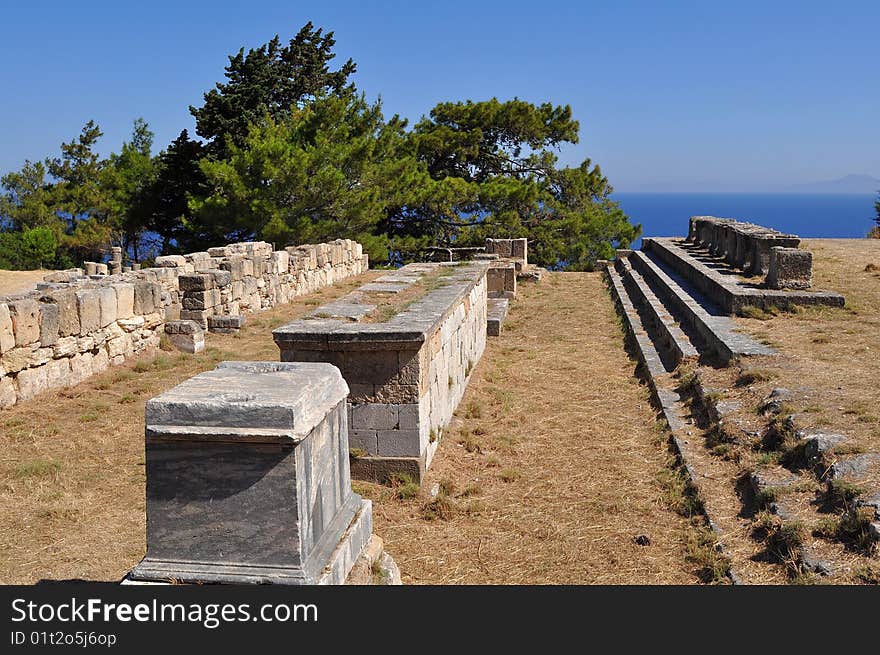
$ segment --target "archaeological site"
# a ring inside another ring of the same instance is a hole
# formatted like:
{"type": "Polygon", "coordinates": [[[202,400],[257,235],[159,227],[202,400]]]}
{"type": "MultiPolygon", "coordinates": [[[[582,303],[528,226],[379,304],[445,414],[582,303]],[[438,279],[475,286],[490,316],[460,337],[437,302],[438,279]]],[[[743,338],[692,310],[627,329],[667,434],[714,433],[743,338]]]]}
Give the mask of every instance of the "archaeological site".
{"type": "Polygon", "coordinates": [[[105,262],[51,273],[31,291],[0,297],[0,435],[4,450],[2,581],[7,584],[76,579],[151,584],[389,585],[402,584],[856,584],[880,582],[880,413],[875,361],[880,290],[880,240],[811,240],[733,219],[694,215],[678,237],[645,237],[639,250],[621,250],[590,273],[548,271],[529,263],[528,239],[487,239],[481,248],[433,248],[424,261],[374,270],[360,243],[350,240],[275,249],[267,242],[234,243],[200,252],[158,257],[150,268],[124,264],[120,247],[105,262]]]}

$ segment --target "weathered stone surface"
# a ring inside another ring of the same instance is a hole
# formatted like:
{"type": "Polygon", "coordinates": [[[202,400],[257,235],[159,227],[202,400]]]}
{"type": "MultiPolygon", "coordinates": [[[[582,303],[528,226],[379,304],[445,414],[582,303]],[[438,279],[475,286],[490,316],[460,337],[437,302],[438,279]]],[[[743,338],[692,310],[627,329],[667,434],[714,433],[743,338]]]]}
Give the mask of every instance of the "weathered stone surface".
{"type": "Polygon", "coordinates": [[[55,303],[59,309],[59,337],[76,336],[80,334],[80,326],[78,305],[77,298],[75,291],[71,289],[52,289],[47,291],[44,295],[47,299],[55,303]]]}
{"type": "Polygon", "coordinates": [[[106,327],[117,320],[117,294],[115,289],[111,287],[104,287],[98,290],[101,320],[100,318],[101,328],[106,327]]]}
{"type": "Polygon", "coordinates": [[[203,291],[190,291],[185,294],[182,303],[182,308],[186,310],[202,310],[212,308],[221,303],[221,296],[219,288],[203,291]]]}
{"type": "Polygon", "coordinates": [[[53,347],[53,356],[57,358],[64,357],[68,357],[78,352],[78,337],[74,336],[60,337],[53,347]]]}
{"type": "Polygon", "coordinates": [[[127,319],[120,319],[116,322],[121,328],[127,332],[131,332],[143,327],[145,324],[145,320],[143,316],[134,316],[127,319]]]}
{"type": "Polygon", "coordinates": [[[183,266],[187,263],[187,259],[182,255],[167,255],[163,256],[155,257],[155,267],[170,267],[174,268],[183,266]]]}
{"type": "Polygon", "coordinates": [[[4,376],[0,378],[0,410],[11,407],[17,402],[17,394],[14,380],[10,377],[4,376]]]}
{"type": "Polygon", "coordinates": [[[58,305],[54,303],[40,303],[40,336],[39,341],[43,347],[55,345],[59,337],[59,331],[60,311],[58,305]]]}
{"type": "Polygon", "coordinates": [[[0,354],[7,352],[15,347],[15,340],[12,319],[8,307],[5,303],[0,303],[0,354]]]}
{"type": "Polygon", "coordinates": [[[116,292],[117,312],[117,320],[131,318],[134,314],[134,285],[130,283],[119,283],[111,285],[116,292]]]}
{"type": "Polygon", "coordinates": [[[8,373],[15,373],[29,366],[31,357],[31,349],[27,347],[13,349],[4,353],[0,359],[0,366],[8,373]]]}
{"type": "Polygon", "coordinates": [[[46,371],[47,387],[50,389],[67,386],[69,384],[70,370],[69,360],[65,358],[50,360],[45,367],[46,371]]]}
{"type": "MultiPolygon", "coordinates": [[[[160,308],[161,302],[161,288],[158,283],[146,281],[138,281],[134,283],[134,313],[137,315],[147,315],[155,312],[160,308]]],[[[179,279],[186,277],[182,275],[179,279]]]]}
{"type": "Polygon", "coordinates": [[[245,315],[214,315],[207,318],[208,329],[212,331],[227,330],[232,330],[237,331],[244,327],[246,320],[245,315]]]}
{"type": "Polygon", "coordinates": [[[184,293],[199,291],[205,291],[214,288],[214,277],[208,273],[194,273],[179,276],[178,280],[180,291],[184,293]]]}
{"type": "Polygon", "coordinates": [[[133,579],[292,584],[341,583],[368,541],[370,510],[350,488],[345,407],[347,388],[338,371],[329,365],[225,362],[215,370],[198,375],[147,403],[146,416],[147,504],[147,556],[132,572],[133,579]]]}
{"type": "Polygon", "coordinates": [[[80,328],[79,335],[85,336],[100,329],[101,325],[100,308],[100,299],[97,289],[84,289],[76,292],[80,328]]]}
{"type": "Polygon", "coordinates": [[[205,332],[198,323],[194,321],[182,320],[167,322],[164,327],[166,334],[202,334],[205,332]]]}
{"type": "Polygon", "coordinates": [[[812,285],[812,252],[794,248],[772,247],[770,251],[769,268],[766,280],[767,286],[773,289],[809,289],[812,285]]]}
{"type": "Polygon", "coordinates": [[[18,389],[18,400],[23,401],[30,400],[40,393],[45,392],[48,388],[48,380],[47,367],[41,367],[26,369],[19,372],[16,378],[18,389]]]}
{"type": "Polygon", "coordinates": [[[92,375],[92,363],[93,355],[89,352],[83,352],[74,356],[69,359],[70,369],[70,384],[75,385],[85,380],[92,375]]]}
{"type": "Polygon", "coordinates": [[[16,346],[26,346],[39,340],[40,333],[39,328],[39,305],[35,299],[27,299],[13,300],[7,303],[12,321],[16,346]]]}
{"type": "MultiPolygon", "coordinates": [[[[204,331],[196,324],[199,328],[199,332],[185,333],[167,333],[167,336],[172,345],[180,351],[192,354],[202,352],[205,347],[205,340],[204,331]]],[[[187,323],[195,323],[192,321],[184,321],[187,323]]]]}

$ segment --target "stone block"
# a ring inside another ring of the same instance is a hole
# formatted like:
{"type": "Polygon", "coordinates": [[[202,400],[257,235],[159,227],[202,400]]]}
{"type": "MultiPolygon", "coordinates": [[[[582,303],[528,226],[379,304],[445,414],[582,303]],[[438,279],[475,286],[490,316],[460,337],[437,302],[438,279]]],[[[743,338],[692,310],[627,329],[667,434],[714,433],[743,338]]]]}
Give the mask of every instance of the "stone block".
{"type": "Polygon", "coordinates": [[[207,252],[210,257],[218,257],[223,258],[228,256],[229,252],[227,246],[223,246],[219,247],[214,247],[208,248],[207,252]]]}
{"type": "Polygon", "coordinates": [[[189,291],[184,295],[182,303],[182,308],[186,310],[201,310],[213,308],[221,302],[220,289],[212,289],[204,291],[189,291]]]}
{"type": "Polygon", "coordinates": [[[8,373],[16,373],[21,370],[27,368],[30,364],[31,352],[31,348],[27,347],[13,349],[4,353],[0,359],[0,367],[8,373]]]}
{"type": "Polygon", "coordinates": [[[350,425],[351,429],[362,430],[366,429],[377,430],[388,430],[397,428],[398,424],[398,405],[386,404],[363,403],[350,405],[351,414],[350,425]]]}
{"type": "Polygon", "coordinates": [[[16,346],[24,346],[38,341],[40,336],[39,319],[39,304],[35,299],[27,298],[28,299],[13,300],[8,302],[8,307],[12,322],[16,346]]]}
{"type": "Polygon", "coordinates": [[[244,258],[240,257],[230,257],[223,262],[222,261],[220,268],[230,273],[230,277],[232,281],[239,281],[243,279],[244,275],[244,258]]]}
{"type": "Polygon", "coordinates": [[[0,409],[10,408],[17,402],[17,393],[15,383],[11,377],[5,376],[0,376],[0,409]]]}
{"type": "Polygon", "coordinates": [[[104,263],[97,263],[96,266],[96,274],[100,276],[107,276],[109,272],[108,265],[104,263]]]}
{"type": "Polygon", "coordinates": [[[7,304],[0,302],[0,355],[16,347],[12,318],[7,304]]]}
{"type": "Polygon", "coordinates": [[[26,369],[19,372],[16,378],[16,382],[18,387],[18,401],[24,401],[29,400],[48,389],[48,377],[46,367],[41,366],[36,368],[26,369]]]}
{"type": "Polygon", "coordinates": [[[336,369],[328,365],[263,362],[224,362],[216,370],[198,375],[146,403],[147,554],[130,575],[135,580],[175,580],[194,583],[246,583],[313,584],[320,581],[342,582],[369,538],[369,507],[351,490],[345,412],[346,385],[336,369]],[[343,551],[353,553],[342,565],[333,564],[334,554],[343,551]],[[327,571],[336,571],[328,580],[327,571]]]}
{"type": "Polygon", "coordinates": [[[76,292],[71,289],[58,290],[54,289],[46,292],[43,296],[57,305],[59,310],[59,337],[76,336],[80,334],[80,325],[78,303],[76,292]]]}
{"type": "Polygon", "coordinates": [[[244,315],[214,315],[207,318],[208,329],[213,332],[231,333],[238,332],[245,324],[246,319],[244,315]]]}
{"type": "Polygon", "coordinates": [[[187,259],[182,255],[163,255],[155,258],[155,267],[170,267],[174,268],[183,266],[187,263],[187,259]]]}
{"type": "Polygon", "coordinates": [[[222,269],[212,269],[208,271],[214,279],[214,284],[216,288],[221,289],[228,287],[232,282],[232,275],[229,271],[222,269]]]}
{"type": "Polygon", "coordinates": [[[69,359],[70,369],[70,384],[75,385],[85,380],[92,375],[92,362],[93,356],[91,352],[83,352],[74,356],[69,359]]]}
{"type": "Polygon", "coordinates": [[[170,333],[166,333],[169,340],[174,347],[183,352],[192,354],[202,352],[205,348],[205,334],[203,328],[193,321],[179,321],[182,323],[189,323],[198,327],[198,331],[186,333],[178,332],[170,333]]]}
{"type": "Polygon", "coordinates": [[[812,252],[795,248],[773,247],[770,250],[769,268],[766,280],[767,286],[773,289],[809,289],[812,285],[812,252]]]}
{"type": "MultiPolygon", "coordinates": [[[[157,283],[144,280],[133,283],[134,289],[133,310],[136,315],[145,315],[153,313],[158,309],[161,302],[161,286],[157,283]]],[[[181,275],[181,279],[185,277],[181,275]]]]}
{"type": "Polygon", "coordinates": [[[40,344],[44,346],[53,346],[58,340],[58,325],[61,317],[61,313],[58,307],[55,303],[50,303],[40,302],[40,344]]]}
{"type": "Polygon", "coordinates": [[[419,435],[419,430],[396,430],[377,430],[377,452],[379,456],[394,457],[416,457],[420,456],[421,446],[419,435]]]}
{"type": "Polygon", "coordinates": [[[49,361],[45,366],[46,371],[47,387],[49,389],[64,387],[69,384],[70,372],[69,360],[65,358],[64,358],[49,361]]]}
{"type": "Polygon", "coordinates": [[[76,292],[78,314],[80,329],[79,335],[84,336],[101,328],[100,299],[97,289],[83,289],[76,292]]]}
{"type": "Polygon", "coordinates": [[[102,328],[108,326],[117,320],[117,294],[115,289],[108,286],[98,290],[100,310],[100,323],[102,328]]]}
{"type": "Polygon", "coordinates": [[[215,287],[214,278],[210,273],[195,273],[182,275],[178,277],[179,288],[182,293],[211,290],[215,287]]]}
{"type": "Polygon", "coordinates": [[[130,283],[118,283],[111,285],[116,294],[117,310],[117,320],[133,317],[134,313],[134,285],[130,283]]]}
{"type": "Polygon", "coordinates": [[[93,355],[91,363],[91,374],[96,375],[106,370],[110,365],[110,361],[109,356],[106,350],[100,347],[93,355]]]}
{"type": "Polygon", "coordinates": [[[60,337],[53,347],[53,356],[57,358],[71,356],[79,352],[78,345],[78,338],[74,336],[68,336],[64,337],[60,337]]]}

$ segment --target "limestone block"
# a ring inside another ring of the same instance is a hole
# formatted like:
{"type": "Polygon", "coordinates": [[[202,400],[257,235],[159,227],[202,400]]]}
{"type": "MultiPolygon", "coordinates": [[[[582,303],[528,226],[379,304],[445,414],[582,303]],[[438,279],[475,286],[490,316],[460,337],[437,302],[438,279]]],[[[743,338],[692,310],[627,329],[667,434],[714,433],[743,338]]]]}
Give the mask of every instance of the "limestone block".
{"type": "Polygon", "coordinates": [[[115,289],[108,286],[98,290],[100,310],[100,323],[102,328],[108,326],[117,320],[117,295],[115,289]]]}
{"type": "Polygon", "coordinates": [[[228,287],[232,282],[232,275],[229,271],[222,269],[212,269],[207,271],[213,278],[215,288],[222,289],[228,287]]]}
{"type": "Polygon", "coordinates": [[[228,256],[230,250],[225,246],[220,247],[212,247],[207,250],[209,256],[214,258],[218,257],[223,258],[228,256]]]}
{"type": "Polygon", "coordinates": [[[8,376],[0,376],[0,409],[3,409],[11,407],[16,403],[17,397],[16,387],[13,379],[8,376]]]}
{"type": "Polygon", "coordinates": [[[285,251],[277,251],[272,254],[271,259],[276,273],[287,273],[289,269],[290,255],[285,251]]]}
{"type": "Polygon", "coordinates": [[[211,289],[204,291],[188,291],[185,295],[182,302],[182,308],[186,310],[202,310],[212,308],[221,303],[220,289],[211,289]]]}
{"type": "Polygon", "coordinates": [[[16,346],[24,346],[38,341],[40,336],[39,321],[39,305],[36,300],[28,298],[8,302],[9,311],[11,316],[16,346]]]}
{"type": "Polygon", "coordinates": [[[220,268],[222,270],[229,271],[232,282],[241,280],[244,276],[244,258],[237,256],[228,258],[223,262],[221,263],[220,268]]]}
{"type": "Polygon", "coordinates": [[[75,385],[87,379],[92,373],[92,362],[93,356],[89,351],[75,355],[69,359],[70,369],[70,384],[75,385]]]}
{"type": "Polygon", "coordinates": [[[418,430],[396,430],[377,430],[377,451],[380,456],[397,457],[417,457],[420,455],[421,447],[420,439],[418,430]]]}
{"type": "Polygon", "coordinates": [[[226,333],[236,333],[245,325],[245,316],[241,315],[215,315],[207,318],[207,325],[209,330],[213,332],[226,333]]]}
{"type": "Polygon", "coordinates": [[[76,292],[80,329],[79,334],[83,336],[100,329],[100,299],[97,289],[83,289],[76,292]]]}
{"type": "Polygon", "coordinates": [[[770,251],[769,268],[766,280],[768,287],[775,289],[810,289],[812,282],[812,252],[795,248],[777,247],[772,247],[770,251]]]}
{"type": "Polygon", "coordinates": [[[181,255],[163,255],[155,258],[155,267],[170,267],[174,268],[182,266],[187,263],[187,259],[181,255]]]}
{"type": "Polygon", "coordinates": [[[38,344],[34,344],[28,348],[29,353],[27,362],[29,367],[35,367],[44,365],[53,358],[53,349],[49,347],[44,348],[38,347],[38,344]]]}
{"type": "Polygon", "coordinates": [[[16,373],[21,370],[26,368],[30,365],[31,351],[30,347],[22,347],[13,349],[4,353],[0,359],[0,366],[8,373],[16,373]]]}
{"type": "Polygon", "coordinates": [[[26,369],[19,372],[16,378],[16,382],[18,387],[18,401],[25,401],[33,398],[39,394],[45,392],[48,388],[48,377],[46,367],[41,366],[36,368],[26,369]]]}
{"type": "Polygon", "coordinates": [[[54,303],[40,303],[40,342],[42,346],[51,346],[55,344],[59,337],[59,331],[60,311],[58,305],[54,303]]]}
{"type": "Polygon", "coordinates": [[[76,293],[73,289],[53,289],[45,292],[44,297],[50,300],[58,306],[59,312],[59,336],[63,337],[72,336],[80,335],[80,326],[78,304],[76,293]]]}
{"type": "Polygon", "coordinates": [[[129,318],[134,315],[134,285],[130,283],[119,283],[111,285],[116,294],[117,312],[117,320],[129,318]]]}
{"type": "Polygon", "coordinates": [[[178,280],[180,291],[186,295],[188,292],[205,291],[215,288],[214,278],[211,274],[205,273],[194,273],[179,276],[178,280]]]}
{"type": "Polygon", "coordinates": [[[47,385],[48,389],[63,387],[68,386],[70,379],[70,365],[67,357],[50,361],[46,365],[47,385]]]}
{"type": "Polygon", "coordinates": [[[385,404],[363,403],[364,404],[355,404],[350,406],[350,426],[354,429],[388,430],[397,428],[398,424],[398,409],[397,405],[385,404]]]}
{"type": "MultiPolygon", "coordinates": [[[[161,302],[161,288],[158,283],[147,281],[138,281],[134,283],[134,298],[133,309],[135,314],[140,315],[145,315],[153,313],[158,309],[161,302]]],[[[182,279],[187,276],[181,276],[182,279]]]]}
{"type": "Polygon", "coordinates": [[[143,316],[135,316],[125,319],[119,319],[117,322],[120,328],[127,332],[132,332],[144,327],[145,323],[145,320],[143,316]]]}
{"type": "Polygon", "coordinates": [[[12,320],[8,306],[4,303],[0,303],[0,354],[7,352],[15,347],[15,340],[12,320]]]}
{"type": "Polygon", "coordinates": [[[74,336],[60,337],[53,347],[53,357],[58,358],[71,356],[78,352],[78,338],[74,336]]]}
{"type": "Polygon", "coordinates": [[[92,358],[91,366],[92,374],[95,375],[105,371],[110,365],[109,357],[107,352],[104,348],[99,348],[92,358]]]}
{"type": "Polygon", "coordinates": [[[148,330],[152,330],[158,327],[163,324],[165,319],[163,314],[158,312],[154,312],[149,314],[144,315],[144,323],[143,328],[148,330]]]}
{"type": "Polygon", "coordinates": [[[102,276],[107,276],[109,272],[107,264],[103,263],[97,263],[96,266],[96,274],[102,276]]]}

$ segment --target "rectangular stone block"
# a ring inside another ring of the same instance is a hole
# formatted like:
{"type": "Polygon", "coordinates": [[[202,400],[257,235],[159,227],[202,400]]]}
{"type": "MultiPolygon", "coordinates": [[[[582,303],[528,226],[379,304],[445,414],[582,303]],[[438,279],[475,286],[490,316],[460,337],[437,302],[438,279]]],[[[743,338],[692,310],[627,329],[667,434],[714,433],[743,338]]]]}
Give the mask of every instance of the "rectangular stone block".
{"type": "Polygon", "coordinates": [[[0,378],[0,409],[5,409],[13,406],[17,400],[17,392],[14,380],[11,377],[5,376],[0,378]]]}
{"type": "Polygon", "coordinates": [[[186,310],[201,310],[215,307],[221,302],[220,291],[218,288],[204,291],[188,291],[184,296],[182,303],[182,308],[186,310]]]}
{"type": "Polygon", "coordinates": [[[116,294],[117,310],[117,320],[133,317],[134,313],[134,285],[130,283],[119,283],[111,285],[116,294]]]}
{"type": "Polygon", "coordinates": [[[7,352],[15,347],[15,338],[11,314],[6,303],[0,303],[0,354],[7,352]]]}
{"type": "Polygon", "coordinates": [[[363,404],[354,404],[350,406],[351,414],[351,420],[350,424],[358,429],[386,430],[398,428],[398,416],[397,405],[365,403],[363,404]]]}
{"type": "Polygon", "coordinates": [[[182,255],[163,255],[155,258],[155,267],[171,267],[176,268],[184,265],[187,263],[187,259],[182,255]]]}
{"type": "Polygon", "coordinates": [[[70,369],[70,384],[75,385],[85,380],[92,375],[92,363],[93,355],[89,352],[84,352],[74,356],[69,359],[70,369]]]}
{"type": "Polygon", "coordinates": [[[59,336],[63,337],[72,336],[76,336],[80,334],[80,327],[78,303],[75,290],[69,289],[53,289],[45,292],[44,297],[56,304],[59,309],[59,336]]]}
{"type": "Polygon", "coordinates": [[[396,429],[392,430],[377,430],[377,451],[380,456],[397,457],[418,457],[421,452],[421,445],[418,430],[403,430],[396,429]]]}
{"type": "Polygon", "coordinates": [[[46,367],[40,367],[25,369],[19,372],[16,378],[16,382],[18,387],[18,401],[27,401],[44,392],[48,389],[48,379],[46,367]]]}
{"type": "Polygon", "coordinates": [[[45,347],[54,345],[57,341],[59,337],[59,325],[60,313],[58,305],[51,303],[40,303],[40,344],[45,347]]]}
{"type": "Polygon", "coordinates": [[[80,329],[80,335],[85,336],[92,332],[96,331],[101,328],[100,299],[97,289],[84,289],[76,292],[80,329]]]}
{"type": "Polygon", "coordinates": [[[767,286],[773,289],[809,289],[812,284],[812,252],[795,248],[773,247],[770,252],[769,268],[766,280],[767,286]]]}
{"type": "Polygon", "coordinates": [[[60,359],[52,360],[45,365],[46,371],[47,388],[52,389],[64,387],[69,384],[70,370],[69,360],[65,357],[60,359]]]}
{"type": "Polygon", "coordinates": [[[138,281],[134,283],[134,300],[133,309],[135,314],[140,315],[145,315],[153,313],[160,309],[161,303],[161,287],[157,282],[143,281],[138,281]]]}
{"type": "Polygon", "coordinates": [[[131,574],[132,579],[212,583],[314,584],[321,579],[340,546],[358,553],[368,539],[351,545],[353,520],[363,511],[361,498],[351,491],[345,404],[347,389],[338,371],[327,365],[265,362],[226,362],[149,401],[146,408],[147,554],[131,574]]]}
{"type": "Polygon", "coordinates": [[[178,277],[178,282],[180,291],[185,293],[189,292],[204,291],[212,289],[215,287],[213,275],[206,273],[195,273],[182,275],[178,277]]]}
{"type": "Polygon", "coordinates": [[[60,337],[53,347],[53,356],[57,358],[64,357],[68,357],[78,352],[78,338],[74,336],[68,336],[64,337],[60,337]]]}
{"type": "Polygon", "coordinates": [[[220,269],[230,272],[231,279],[233,282],[242,280],[244,276],[244,259],[241,257],[230,257],[220,264],[220,269]]]}
{"type": "Polygon", "coordinates": [[[39,306],[36,300],[28,298],[28,299],[13,300],[8,302],[8,307],[12,322],[16,346],[24,346],[38,341],[40,336],[39,321],[39,306]]]}
{"type": "Polygon", "coordinates": [[[117,294],[114,288],[107,286],[98,290],[100,310],[100,317],[101,328],[106,327],[117,320],[117,294]]]}

